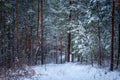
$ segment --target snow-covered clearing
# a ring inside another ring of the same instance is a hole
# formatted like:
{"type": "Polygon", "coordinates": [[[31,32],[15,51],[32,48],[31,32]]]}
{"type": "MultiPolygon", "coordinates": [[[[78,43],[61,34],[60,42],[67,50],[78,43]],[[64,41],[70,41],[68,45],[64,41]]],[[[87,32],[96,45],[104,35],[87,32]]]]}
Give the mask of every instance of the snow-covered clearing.
{"type": "Polygon", "coordinates": [[[105,69],[100,69],[96,67],[92,67],[91,65],[82,65],[75,63],[67,63],[65,64],[49,64],[41,66],[40,64],[40,66],[36,66],[32,67],[36,72],[37,73],[33,76],[28,78],[23,77],[25,78],[21,78],[21,80],[120,80],[120,72],[115,71],[111,72],[109,70],[105,69]]]}

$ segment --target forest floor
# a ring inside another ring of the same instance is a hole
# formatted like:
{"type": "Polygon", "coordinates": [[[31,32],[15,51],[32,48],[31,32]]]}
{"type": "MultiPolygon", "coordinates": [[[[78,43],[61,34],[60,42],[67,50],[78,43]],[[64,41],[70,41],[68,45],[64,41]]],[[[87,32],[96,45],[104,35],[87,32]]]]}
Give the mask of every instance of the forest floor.
{"type": "Polygon", "coordinates": [[[35,75],[30,77],[24,77],[20,79],[22,80],[120,80],[120,72],[116,71],[111,72],[108,68],[103,68],[101,69],[96,66],[92,67],[91,65],[83,65],[76,63],[67,63],[63,64],[49,64],[41,66],[42,65],[34,66],[31,68],[35,70],[35,75]]]}

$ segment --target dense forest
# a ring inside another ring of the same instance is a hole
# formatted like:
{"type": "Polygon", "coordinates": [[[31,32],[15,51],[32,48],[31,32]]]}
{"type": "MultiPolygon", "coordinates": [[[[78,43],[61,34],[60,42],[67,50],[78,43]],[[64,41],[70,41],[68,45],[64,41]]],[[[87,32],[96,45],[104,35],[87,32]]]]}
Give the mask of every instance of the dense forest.
{"type": "MultiPolygon", "coordinates": [[[[10,69],[14,71],[18,70],[19,69],[25,65],[31,66],[40,65],[44,65],[50,63],[59,64],[63,64],[67,62],[70,62],[84,64],[89,64],[93,66],[96,64],[100,67],[98,68],[109,67],[109,71],[120,70],[120,0],[0,0],[0,75],[6,75],[6,77],[10,69]]],[[[7,80],[14,80],[12,79],[4,79],[7,80]]]]}

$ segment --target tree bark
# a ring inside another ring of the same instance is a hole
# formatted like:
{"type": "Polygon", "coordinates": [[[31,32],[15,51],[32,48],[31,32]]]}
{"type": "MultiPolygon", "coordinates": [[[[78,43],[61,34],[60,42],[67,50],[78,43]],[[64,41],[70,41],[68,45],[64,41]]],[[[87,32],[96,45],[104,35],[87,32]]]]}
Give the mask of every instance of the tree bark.
{"type": "Polygon", "coordinates": [[[61,59],[61,63],[62,65],[62,60],[63,62],[62,57],[62,36],[60,36],[60,53],[61,59]]]}
{"type": "Polygon", "coordinates": [[[56,59],[55,57],[56,61],[56,65],[58,62],[58,50],[57,43],[57,39],[56,41],[56,45],[55,50],[56,48],[56,55],[55,53],[56,59]]]}
{"type": "Polygon", "coordinates": [[[41,8],[40,10],[41,12],[41,64],[44,64],[44,55],[45,57],[44,52],[44,48],[43,50],[44,46],[43,47],[44,43],[44,32],[43,19],[43,0],[41,0],[41,6],[40,4],[41,8]]]}
{"type": "Polygon", "coordinates": [[[116,1],[112,0],[112,31],[111,36],[112,34],[111,43],[111,59],[110,66],[110,70],[113,71],[114,65],[114,58],[113,60],[114,56],[114,12],[115,4],[114,6],[115,2],[116,1]]]}
{"type": "Polygon", "coordinates": [[[72,53],[72,62],[74,62],[74,53],[72,53]]]}
{"type": "Polygon", "coordinates": [[[120,0],[118,0],[118,7],[120,11],[120,0]]]}
{"type": "Polygon", "coordinates": [[[18,25],[19,27],[18,22],[18,0],[16,0],[16,35],[17,43],[19,41],[18,34],[18,25]]]}
{"type": "MultiPolygon", "coordinates": [[[[71,42],[71,34],[69,31],[68,36],[68,52],[67,61],[70,62],[70,54],[71,42]]],[[[68,30],[70,31],[70,29],[68,30]]]]}
{"type": "MultiPolygon", "coordinates": [[[[70,32],[71,28],[69,26],[68,33],[68,45],[67,54],[68,52],[67,58],[67,62],[70,62],[70,54],[71,42],[71,33],[70,32]]],[[[69,20],[70,22],[71,20],[71,11],[70,9],[69,20]]],[[[71,4],[71,0],[69,0],[69,7],[71,4]]]]}
{"type": "MultiPolygon", "coordinates": [[[[36,38],[38,46],[38,51],[39,51],[40,47],[40,43],[41,44],[39,40],[39,23],[40,19],[39,21],[40,14],[39,16],[40,9],[40,5],[39,0],[38,1],[38,8],[37,6],[38,10],[37,23],[37,31],[36,38]]],[[[40,53],[37,52],[35,56],[36,56],[35,59],[36,57],[35,61],[35,64],[37,64],[38,60],[38,54],[40,53]]]]}
{"type": "MultiPolygon", "coordinates": [[[[99,58],[98,63],[101,67],[102,65],[102,59],[101,46],[101,37],[100,32],[101,34],[100,27],[98,27],[98,31],[99,35],[98,33],[99,43],[99,58]]],[[[99,22],[97,23],[99,24],[99,22]]],[[[98,26],[99,26],[100,25],[98,25],[98,26]]]]}
{"type": "Polygon", "coordinates": [[[77,57],[77,61],[80,62],[80,56],[82,55],[78,54],[77,57]]]}
{"type": "MultiPolygon", "coordinates": [[[[98,44],[99,50],[98,54],[99,52],[98,61],[98,65],[101,66],[102,64],[102,60],[101,57],[102,59],[101,46],[101,32],[100,28],[101,30],[99,23],[100,21],[98,19],[98,44]]],[[[97,2],[98,17],[100,18],[99,9],[99,5],[100,7],[99,2],[97,2]]]]}

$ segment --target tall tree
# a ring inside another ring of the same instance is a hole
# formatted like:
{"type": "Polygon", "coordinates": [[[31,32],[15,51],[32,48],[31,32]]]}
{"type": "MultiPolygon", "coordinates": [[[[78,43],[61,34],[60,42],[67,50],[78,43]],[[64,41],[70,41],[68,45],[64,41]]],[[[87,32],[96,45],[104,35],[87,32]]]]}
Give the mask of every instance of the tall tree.
{"type": "Polygon", "coordinates": [[[16,0],[16,35],[17,43],[19,39],[18,36],[18,0],[16,0]]]}
{"type": "MultiPolygon", "coordinates": [[[[70,54],[71,42],[71,31],[70,33],[71,27],[69,25],[68,32],[68,42],[67,53],[68,53],[67,58],[67,62],[70,62],[70,54]]],[[[70,9],[69,20],[70,22],[71,20],[71,11],[70,9]]],[[[69,6],[71,6],[72,2],[73,1],[69,0],[69,6]]]]}
{"type": "MultiPolygon", "coordinates": [[[[99,23],[100,25],[100,20],[98,20],[98,42],[99,46],[98,44],[99,48],[99,56],[98,63],[101,67],[102,63],[102,61],[101,57],[102,59],[101,46],[101,29],[99,23]]],[[[97,15],[100,19],[99,10],[100,3],[97,1],[97,8],[98,12],[97,10],[98,14],[99,15],[97,15]]]]}
{"type": "Polygon", "coordinates": [[[44,31],[43,18],[43,0],[40,1],[41,4],[40,7],[41,5],[40,10],[41,14],[40,12],[41,16],[40,14],[41,18],[40,16],[41,21],[40,19],[41,23],[41,64],[44,64],[44,55],[45,57],[44,52],[44,31]]]}
{"type": "Polygon", "coordinates": [[[39,30],[40,24],[39,26],[40,21],[39,23],[40,19],[40,1],[39,0],[37,1],[38,5],[37,3],[38,6],[37,9],[38,7],[37,12],[38,10],[37,17],[37,29],[36,38],[38,46],[38,48],[36,52],[36,59],[35,64],[37,64],[38,60],[38,56],[39,52],[38,54],[40,47],[40,43],[41,45],[39,38],[39,30]]]}
{"type": "Polygon", "coordinates": [[[115,2],[116,1],[112,0],[112,23],[111,21],[112,25],[112,30],[111,35],[112,33],[111,44],[111,57],[110,70],[113,71],[114,65],[114,14],[115,2]]]}

